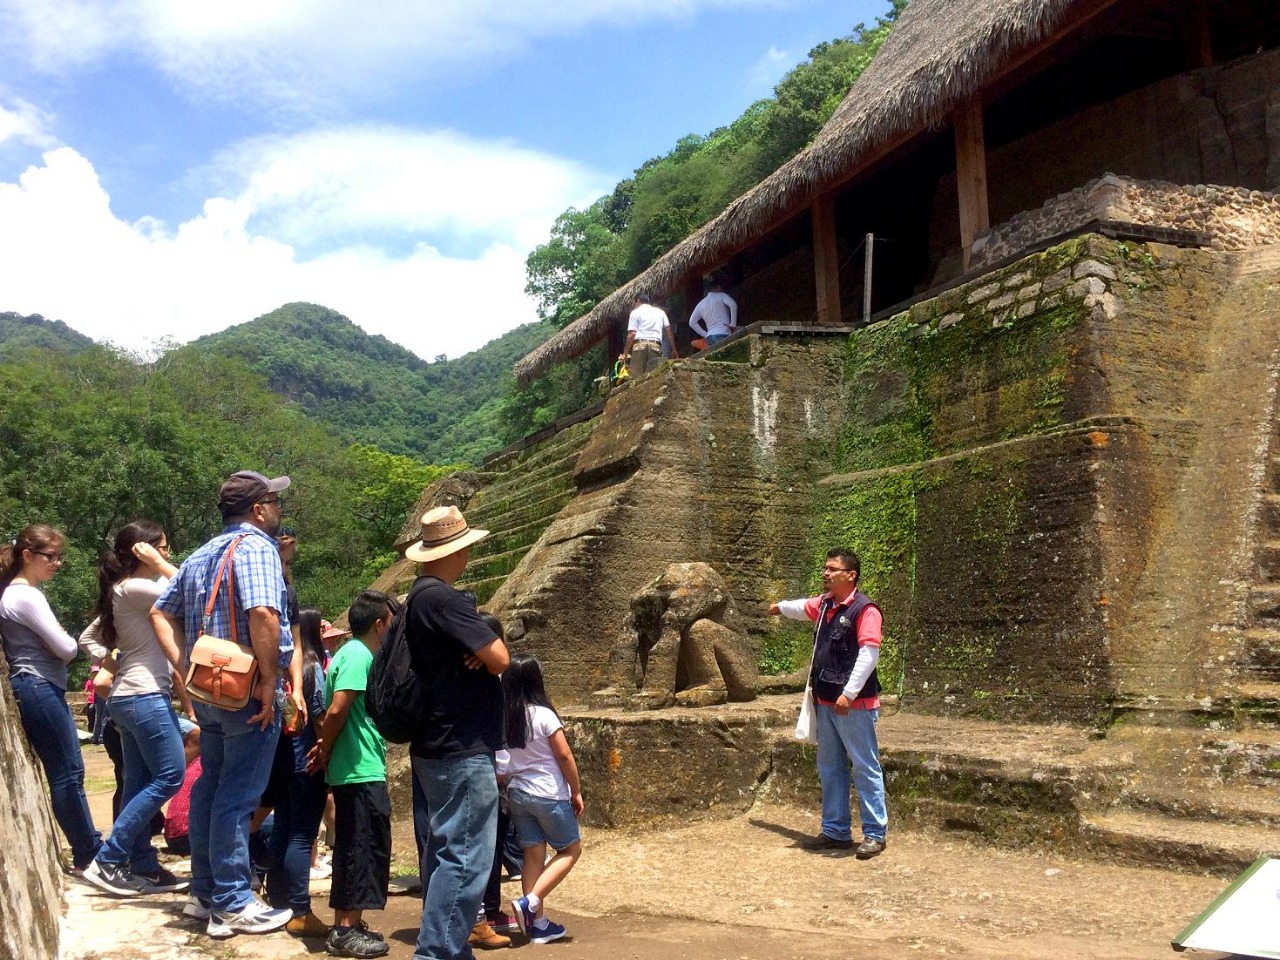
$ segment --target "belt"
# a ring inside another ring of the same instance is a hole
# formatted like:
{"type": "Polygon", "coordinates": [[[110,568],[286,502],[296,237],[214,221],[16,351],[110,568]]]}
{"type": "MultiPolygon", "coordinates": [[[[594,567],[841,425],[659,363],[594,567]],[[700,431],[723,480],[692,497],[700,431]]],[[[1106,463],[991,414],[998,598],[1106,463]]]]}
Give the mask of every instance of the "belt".
{"type": "Polygon", "coordinates": [[[633,345],[638,346],[643,344],[647,344],[655,346],[660,346],[662,341],[656,340],[650,340],[644,339],[642,340],[636,340],[633,345]]]}

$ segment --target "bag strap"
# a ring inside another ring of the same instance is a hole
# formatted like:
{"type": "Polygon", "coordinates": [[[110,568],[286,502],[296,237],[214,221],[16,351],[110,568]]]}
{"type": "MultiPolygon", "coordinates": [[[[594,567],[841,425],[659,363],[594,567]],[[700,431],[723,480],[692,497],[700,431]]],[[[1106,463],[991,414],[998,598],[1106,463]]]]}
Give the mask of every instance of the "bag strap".
{"type": "MultiPolygon", "coordinates": [[[[229,594],[229,605],[234,602],[234,565],[232,561],[235,550],[239,543],[246,538],[247,534],[240,534],[233,538],[223,555],[219,565],[212,592],[207,602],[202,623],[202,629],[207,633],[207,626],[215,607],[223,575],[227,573],[229,594]]],[[[234,609],[229,606],[230,637],[231,642],[238,643],[236,635],[236,621],[234,609]]]]}
{"type": "MultiPolygon", "coordinates": [[[[384,645],[393,646],[401,641],[407,628],[406,623],[410,605],[415,596],[425,590],[429,583],[424,582],[414,586],[406,596],[405,600],[397,614],[398,622],[389,644],[384,645]]],[[[426,577],[425,581],[438,580],[434,577],[426,577]]]]}

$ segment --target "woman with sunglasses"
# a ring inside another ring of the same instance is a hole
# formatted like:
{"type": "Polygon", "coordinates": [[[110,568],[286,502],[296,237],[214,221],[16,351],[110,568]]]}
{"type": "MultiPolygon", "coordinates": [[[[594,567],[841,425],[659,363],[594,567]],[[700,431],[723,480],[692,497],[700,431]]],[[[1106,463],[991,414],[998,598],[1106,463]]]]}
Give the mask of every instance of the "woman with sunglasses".
{"type": "Polygon", "coordinates": [[[163,804],[180,790],[186,769],[183,742],[172,701],[179,651],[169,637],[163,644],[152,629],[149,617],[151,608],[177,570],[168,560],[169,548],[163,528],[150,520],[137,520],[119,529],[112,549],[103,554],[99,564],[98,641],[116,653],[117,665],[106,710],[120,734],[124,765],[122,804],[109,836],[84,874],[85,879],[114,896],[130,897],[145,893],[184,891],[189,884],[160,865],[151,838],[151,822],[163,804]]]}
{"type": "Polygon", "coordinates": [[[36,524],[24,528],[15,540],[0,548],[0,635],[10,672],[10,681],[26,736],[40,760],[50,787],[54,816],[71,845],[74,867],[79,873],[92,863],[102,842],[100,833],[95,830],[84,790],[84,766],[75,722],[66,701],[67,665],[77,655],[77,642],[60,626],[40,588],[61,567],[64,536],[48,525],[36,524]]]}

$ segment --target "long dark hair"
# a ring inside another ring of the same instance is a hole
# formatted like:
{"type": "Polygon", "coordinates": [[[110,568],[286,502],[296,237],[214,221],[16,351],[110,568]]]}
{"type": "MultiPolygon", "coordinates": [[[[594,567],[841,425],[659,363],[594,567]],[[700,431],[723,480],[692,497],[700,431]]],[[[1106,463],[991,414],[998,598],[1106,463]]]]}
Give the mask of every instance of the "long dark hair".
{"type": "Polygon", "coordinates": [[[522,748],[527,746],[528,732],[528,707],[541,705],[555,713],[555,708],[546,693],[541,665],[537,658],[528,654],[517,653],[511,656],[509,665],[502,675],[502,683],[504,694],[505,729],[508,748],[522,748]]]}
{"type": "Polygon", "coordinates": [[[299,609],[299,631],[302,643],[303,659],[303,681],[305,697],[309,700],[314,696],[314,667],[323,664],[325,653],[321,633],[321,611],[315,607],[307,606],[299,609]]]}
{"type": "Polygon", "coordinates": [[[99,619],[99,638],[105,647],[115,648],[117,636],[114,620],[112,589],[116,584],[134,575],[141,563],[133,553],[133,547],[142,541],[155,547],[165,539],[165,533],[158,523],[143,519],[128,523],[117,532],[112,550],[102,553],[98,566],[98,598],[94,613],[99,619]]]}
{"type": "Polygon", "coordinates": [[[53,527],[45,524],[33,524],[24,528],[13,542],[0,547],[0,594],[4,591],[21,571],[23,563],[23,550],[37,551],[52,549],[60,549],[65,541],[64,535],[53,527]]]}

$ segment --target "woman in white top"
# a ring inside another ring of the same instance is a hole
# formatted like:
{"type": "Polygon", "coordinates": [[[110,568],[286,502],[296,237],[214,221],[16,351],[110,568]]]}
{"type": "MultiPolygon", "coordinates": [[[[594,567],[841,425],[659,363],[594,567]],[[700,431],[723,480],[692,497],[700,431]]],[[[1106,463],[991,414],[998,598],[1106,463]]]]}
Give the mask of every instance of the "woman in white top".
{"type": "Polygon", "coordinates": [[[12,542],[0,548],[0,633],[23,729],[42,765],[50,788],[54,817],[70,843],[75,870],[79,871],[91,864],[101,843],[101,835],[95,830],[84,791],[84,768],[76,725],[66,701],[67,665],[77,655],[77,643],[59,624],[39,586],[61,569],[64,535],[46,524],[28,525],[12,542]]]}
{"type": "Polygon", "coordinates": [[[112,895],[124,897],[184,890],[188,885],[159,864],[149,825],[159,808],[181,788],[186,768],[183,742],[172,702],[174,669],[180,661],[180,652],[171,637],[161,642],[150,625],[149,611],[177,569],[168,560],[169,548],[163,528],[151,521],[139,519],[118,531],[112,550],[104,554],[99,562],[98,641],[116,653],[115,677],[106,706],[111,720],[120,733],[124,764],[124,787],[119,811],[110,834],[84,875],[85,879],[112,895]]]}

